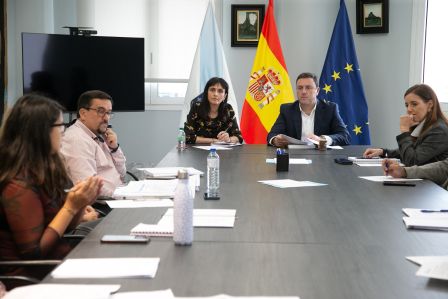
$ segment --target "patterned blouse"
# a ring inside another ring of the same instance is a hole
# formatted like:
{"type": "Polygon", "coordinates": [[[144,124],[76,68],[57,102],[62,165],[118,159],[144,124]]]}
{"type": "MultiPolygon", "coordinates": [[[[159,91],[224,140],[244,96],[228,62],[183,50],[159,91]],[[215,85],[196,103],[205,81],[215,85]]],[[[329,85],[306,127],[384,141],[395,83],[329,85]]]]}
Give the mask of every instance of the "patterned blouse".
{"type": "Polygon", "coordinates": [[[227,116],[227,120],[223,121],[217,118],[203,120],[198,113],[199,109],[200,102],[195,102],[192,106],[188,115],[187,116],[187,121],[185,122],[184,129],[186,136],[186,141],[188,144],[192,144],[196,143],[197,136],[208,138],[217,138],[218,133],[222,131],[227,131],[230,137],[234,136],[238,138],[239,142],[242,143],[243,139],[240,131],[235,117],[235,113],[231,105],[227,103],[224,108],[224,112],[227,116]]]}

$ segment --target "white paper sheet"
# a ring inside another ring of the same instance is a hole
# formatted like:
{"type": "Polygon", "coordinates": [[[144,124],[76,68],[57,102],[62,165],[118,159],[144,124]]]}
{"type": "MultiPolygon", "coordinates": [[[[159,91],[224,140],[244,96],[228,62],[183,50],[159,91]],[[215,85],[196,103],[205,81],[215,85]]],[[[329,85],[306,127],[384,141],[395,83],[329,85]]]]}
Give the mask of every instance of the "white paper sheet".
{"type": "Polygon", "coordinates": [[[423,179],[417,179],[399,178],[394,178],[391,176],[359,176],[359,178],[367,180],[376,182],[391,181],[419,181],[423,179]]]}
{"type": "Polygon", "coordinates": [[[202,176],[205,173],[192,167],[156,167],[154,168],[138,168],[138,170],[142,171],[150,177],[157,178],[176,178],[179,170],[186,169],[189,175],[196,175],[198,174],[202,176]]]}
{"type": "Polygon", "coordinates": [[[37,285],[32,285],[16,288],[7,293],[7,295],[2,299],[27,299],[31,298],[36,299],[80,299],[78,298],[87,299],[106,299],[110,298],[110,294],[117,291],[120,287],[120,284],[108,285],[107,284],[101,285],[69,284],[35,284],[37,285]]]}
{"type": "Polygon", "coordinates": [[[65,278],[91,278],[140,277],[155,277],[160,259],[161,258],[87,258],[85,259],[67,259],[52,272],[51,276],[58,279],[65,278]]]}
{"type": "Polygon", "coordinates": [[[109,207],[113,209],[118,208],[135,208],[156,207],[173,207],[173,201],[170,199],[138,199],[134,200],[107,200],[106,202],[109,206],[109,207]]]}
{"type": "Polygon", "coordinates": [[[150,180],[132,181],[128,183],[128,185],[116,188],[114,192],[113,197],[117,199],[129,199],[152,198],[173,198],[178,181],[176,178],[172,180],[150,180]]]}
{"type": "Polygon", "coordinates": [[[110,296],[110,299],[170,299],[175,298],[173,293],[171,289],[166,289],[168,290],[149,291],[131,292],[122,292],[114,294],[110,296]]]}
{"type": "Polygon", "coordinates": [[[438,209],[419,209],[407,208],[403,208],[402,210],[404,214],[410,217],[416,217],[433,218],[431,219],[438,218],[448,218],[448,210],[442,209],[436,210],[438,209]],[[430,212],[421,212],[423,211],[432,211],[430,212]]]}
{"type": "Polygon", "coordinates": [[[439,230],[448,231],[448,218],[444,218],[416,217],[403,217],[403,220],[407,228],[416,229],[435,230],[439,230]]]}
{"type": "Polygon", "coordinates": [[[405,258],[416,264],[421,266],[415,275],[419,276],[426,277],[438,279],[448,280],[448,256],[410,256],[405,258]]]}
{"type": "MultiPolygon", "coordinates": [[[[291,158],[290,157],[289,162],[290,165],[295,164],[297,165],[302,164],[311,164],[312,162],[312,160],[308,159],[291,158]]],[[[266,162],[266,163],[271,164],[276,164],[277,159],[276,158],[268,159],[267,157],[266,162]]]]}
{"type": "Polygon", "coordinates": [[[217,295],[208,297],[177,297],[175,298],[182,299],[239,299],[237,298],[246,299],[299,299],[299,297],[295,296],[232,296],[224,294],[219,294],[221,295],[217,295]]]}
{"type": "Polygon", "coordinates": [[[307,145],[301,145],[289,144],[288,147],[289,150],[303,150],[301,149],[306,150],[313,149],[316,147],[313,144],[309,145],[305,144],[307,145]]]}
{"type": "Polygon", "coordinates": [[[266,180],[258,181],[258,182],[275,187],[282,188],[305,187],[309,187],[322,186],[328,185],[327,184],[308,181],[299,181],[288,179],[284,179],[282,180],[266,180]]]}
{"type": "Polygon", "coordinates": [[[210,151],[211,148],[215,148],[217,150],[232,150],[232,147],[222,146],[215,145],[213,146],[192,146],[195,148],[201,149],[203,150],[210,151]]]}

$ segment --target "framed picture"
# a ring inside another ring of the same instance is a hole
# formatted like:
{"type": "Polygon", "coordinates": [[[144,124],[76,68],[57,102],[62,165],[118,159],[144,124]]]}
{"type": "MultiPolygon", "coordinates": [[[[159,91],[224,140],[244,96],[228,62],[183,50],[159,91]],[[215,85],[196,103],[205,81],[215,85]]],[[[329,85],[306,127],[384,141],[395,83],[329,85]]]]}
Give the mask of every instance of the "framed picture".
{"type": "Polygon", "coordinates": [[[356,3],[357,27],[357,34],[382,33],[389,33],[389,0],[357,0],[356,3]]]}
{"type": "Polygon", "coordinates": [[[259,39],[260,36],[264,18],[265,6],[263,5],[231,5],[231,47],[257,47],[259,39]]]}

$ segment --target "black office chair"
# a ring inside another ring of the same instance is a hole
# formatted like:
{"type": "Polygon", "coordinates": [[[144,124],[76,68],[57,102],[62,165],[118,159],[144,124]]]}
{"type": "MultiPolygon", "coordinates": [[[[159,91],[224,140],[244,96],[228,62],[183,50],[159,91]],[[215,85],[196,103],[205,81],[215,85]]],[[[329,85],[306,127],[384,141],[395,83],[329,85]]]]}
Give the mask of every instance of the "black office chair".
{"type": "Polygon", "coordinates": [[[202,102],[203,97],[203,93],[201,93],[201,94],[191,100],[190,104],[190,108],[193,107],[194,104],[202,102]]]}
{"type": "MultiPolygon", "coordinates": [[[[62,262],[62,260],[18,260],[16,261],[0,261],[0,273],[2,273],[4,268],[9,267],[22,267],[30,269],[38,269],[40,273],[47,274],[51,272],[54,268],[62,262]]],[[[0,274],[0,282],[1,280],[7,289],[5,290],[10,290],[16,287],[39,283],[43,277],[38,277],[15,275],[4,275],[0,274]]]]}

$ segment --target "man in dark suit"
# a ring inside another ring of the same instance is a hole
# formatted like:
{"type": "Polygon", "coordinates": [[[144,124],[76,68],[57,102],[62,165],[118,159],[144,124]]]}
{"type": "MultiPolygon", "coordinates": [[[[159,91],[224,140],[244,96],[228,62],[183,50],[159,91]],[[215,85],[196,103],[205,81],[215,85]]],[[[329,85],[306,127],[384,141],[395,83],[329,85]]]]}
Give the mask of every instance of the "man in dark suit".
{"type": "Polygon", "coordinates": [[[286,135],[298,139],[304,140],[308,138],[318,141],[322,135],[327,141],[327,145],[346,145],[350,144],[350,136],[345,124],[339,114],[337,104],[327,101],[316,100],[319,90],[317,77],[311,73],[301,73],[296,80],[296,89],[298,101],[291,103],[281,105],[279,115],[267,137],[267,143],[279,147],[288,146],[288,142],[283,135],[286,135]]]}

